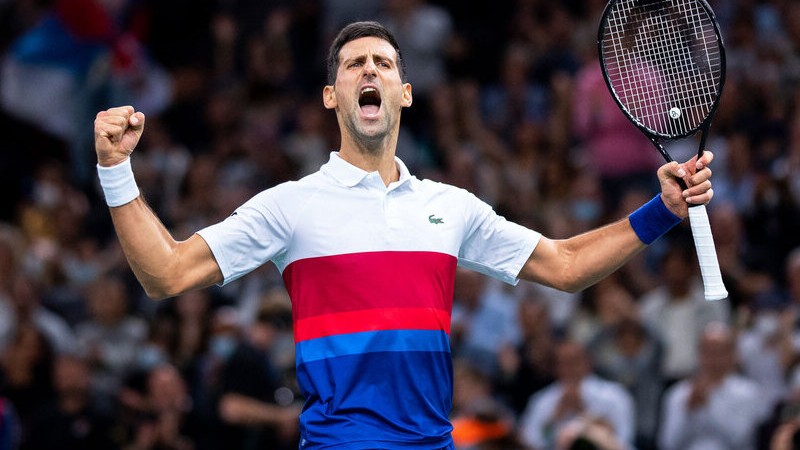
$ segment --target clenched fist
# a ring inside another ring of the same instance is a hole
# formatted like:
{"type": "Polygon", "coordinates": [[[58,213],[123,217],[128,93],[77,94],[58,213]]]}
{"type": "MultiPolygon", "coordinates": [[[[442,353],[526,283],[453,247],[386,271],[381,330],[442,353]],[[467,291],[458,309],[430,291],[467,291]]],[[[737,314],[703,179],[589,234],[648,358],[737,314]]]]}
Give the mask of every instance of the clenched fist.
{"type": "Polygon", "coordinates": [[[94,124],[95,147],[99,165],[107,167],[115,165],[125,160],[132,153],[140,138],[144,129],[145,117],[143,113],[137,111],[131,106],[122,106],[99,112],[96,117],[94,124]]]}

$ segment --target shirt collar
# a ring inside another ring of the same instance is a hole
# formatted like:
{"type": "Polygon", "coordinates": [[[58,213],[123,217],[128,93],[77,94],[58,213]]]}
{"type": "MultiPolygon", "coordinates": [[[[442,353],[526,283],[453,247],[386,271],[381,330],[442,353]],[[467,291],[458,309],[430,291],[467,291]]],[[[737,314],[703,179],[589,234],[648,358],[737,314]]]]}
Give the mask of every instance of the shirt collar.
{"type": "MultiPolygon", "coordinates": [[[[339,152],[333,151],[330,155],[329,161],[321,167],[321,171],[329,175],[346,187],[354,187],[363,181],[370,173],[349,163],[340,157],[339,152]]],[[[395,156],[395,160],[399,173],[399,181],[390,184],[389,188],[395,188],[406,183],[413,178],[407,167],[399,158],[395,156]]]]}

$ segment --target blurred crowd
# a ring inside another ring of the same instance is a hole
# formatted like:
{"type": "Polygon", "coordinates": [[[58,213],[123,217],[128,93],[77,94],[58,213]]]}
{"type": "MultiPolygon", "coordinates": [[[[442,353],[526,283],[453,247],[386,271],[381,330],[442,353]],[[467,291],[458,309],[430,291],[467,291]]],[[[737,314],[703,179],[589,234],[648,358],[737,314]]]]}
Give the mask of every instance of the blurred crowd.
{"type": "MultiPolygon", "coordinates": [[[[444,181],[471,190],[502,215],[554,238],[566,237],[625,216],[659,191],[655,171],[662,158],[613,104],[602,78],[596,54],[596,32],[603,0],[466,2],[447,0],[0,0],[0,191],[0,449],[297,449],[297,416],[303,403],[294,378],[291,306],[277,269],[269,265],[231,284],[156,302],[147,299],[125,263],[94,173],[92,122],[98,110],[129,103],[147,114],[147,129],[131,161],[143,196],[178,240],[223,218],[256,192],[315,171],[339,143],[335,116],[320,104],[328,44],[340,27],[353,20],[378,19],[397,35],[413,87],[414,106],[404,111],[398,154],[418,177],[444,181]]],[[[457,449],[751,450],[800,449],[800,211],[800,3],[789,0],[712,0],[727,49],[727,81],[707,146],[714,154],[714,199],[708,210],[729,299],[706,303],[688,224],[683,223],[607,280],[573,295],[525,283],[513,287],[458,269],[452,319],[455,388],[452,418],[457,449]]],[[[698,150],[696,137],[668,145],[674,159],[685,160],[698,150]]]]}

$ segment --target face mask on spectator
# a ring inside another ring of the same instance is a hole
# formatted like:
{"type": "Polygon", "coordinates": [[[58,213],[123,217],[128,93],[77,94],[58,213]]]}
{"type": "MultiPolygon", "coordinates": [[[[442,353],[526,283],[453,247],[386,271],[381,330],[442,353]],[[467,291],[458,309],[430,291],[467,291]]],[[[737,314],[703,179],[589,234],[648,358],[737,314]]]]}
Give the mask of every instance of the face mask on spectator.
{"type": "Polygon", "coordinates": [[[234,351],[237,345],[237,341],[234,336],[226,335],[219,335],[211,338],[209,346],[211,354],[224,360],[228,358],[234,351]]]}
{"type": "Polygon", "coordinates": [[[164,353],[159,347],[152,345],[147,345],[138,353],[137,360],[137,364],[140,368],[148,371],[167,361],[166,355],[164,353]]]}

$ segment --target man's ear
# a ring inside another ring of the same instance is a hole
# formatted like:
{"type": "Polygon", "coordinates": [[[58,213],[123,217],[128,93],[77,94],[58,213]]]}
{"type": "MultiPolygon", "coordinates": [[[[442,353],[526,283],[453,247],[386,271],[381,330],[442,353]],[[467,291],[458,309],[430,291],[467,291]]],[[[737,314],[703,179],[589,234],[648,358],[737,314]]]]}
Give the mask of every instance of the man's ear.
{"type": "Polygon", "coordinates": [[[412,89],[412,85],[409,83],[405,83],[403,86],[403,93],[401,101],[401,107],[410,107],[413,102],[412,89]]]}
{"type": "Polygon", "coordinates": [[[323,104],[326,109],[335,109],[337,105],[335,94],[335,90],[334,86],[330,85],[326,85],[323,89],[323,104]]]}

